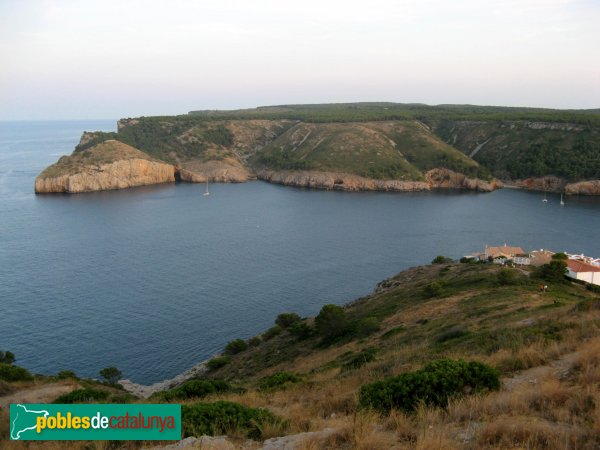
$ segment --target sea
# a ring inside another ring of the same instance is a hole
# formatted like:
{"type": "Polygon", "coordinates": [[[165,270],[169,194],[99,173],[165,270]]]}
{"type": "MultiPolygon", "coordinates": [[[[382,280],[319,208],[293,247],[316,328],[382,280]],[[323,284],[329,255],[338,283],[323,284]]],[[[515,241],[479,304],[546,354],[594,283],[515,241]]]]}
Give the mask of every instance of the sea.
{"type": "Polygon", "coordinates": [[[82,377],[98,377],[99,369],[116,365],[133,382],[147,384],[170,378],[220,352],[229,340],[254,336],[270,327],[280,312],[296,312],[302,316],[315,315],[325,303],[343,304],[370,293],[378,282],[407,268],[429,263],[437,254],[456,258],[483,250],[486,245],[515,245],[528,250],[544,248],[600,257],[600,198],[569,197],[561,208],[558,195],[549,195],[545,204],[541,193],[505,189],[490,193],[451,191],[407,193],[317,191],[274,185],[259,181],[237,184],[210,184],[211,196],[203,196],[205,185],[180,183],[74,195],[52,194],[34,195],[34,178],[48,165],[72,151],[84,130],[116,131],[116,120],[81,121],[0,122],[0,349],[15,352],[17,363],[39,374],[54,374],[62,370],[72,370],[82,377]]]}

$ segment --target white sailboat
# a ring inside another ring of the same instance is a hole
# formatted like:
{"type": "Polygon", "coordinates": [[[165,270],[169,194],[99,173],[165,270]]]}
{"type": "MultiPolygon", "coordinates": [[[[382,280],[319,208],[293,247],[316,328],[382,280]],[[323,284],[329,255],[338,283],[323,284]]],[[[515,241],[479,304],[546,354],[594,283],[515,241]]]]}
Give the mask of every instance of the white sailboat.
{"type": "Polygon", "coordinates": [[[560,205],[563,206],[565,205],[565,203],[563,199],[563,194],[561,193],[560,205]]]}
{"type": "Polygon", "coordinates": [[[204,193],[202,194],[205,196],[209,196],[210,194],[208,184],[208,176],[206,179],[206,189],[204,193]]]}
{"type": "Polygon", "coordinates": [[[543,197],[542,202],[544,203],[548,203],[547,195],[545,191],[544,199],[543,197]]]}

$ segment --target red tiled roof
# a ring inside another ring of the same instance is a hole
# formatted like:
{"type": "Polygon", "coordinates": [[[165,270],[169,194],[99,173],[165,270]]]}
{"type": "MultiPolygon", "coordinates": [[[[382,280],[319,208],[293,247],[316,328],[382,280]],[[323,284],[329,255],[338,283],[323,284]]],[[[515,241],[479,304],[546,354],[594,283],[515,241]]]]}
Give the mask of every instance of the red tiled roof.
{"type": "Polygon", "coordinates": [[[581,261],[569,259],[567,261],[567,265],[569,269],[576,273],[587,272],[600,272],[600,267],[587,264],[581,261]]]}

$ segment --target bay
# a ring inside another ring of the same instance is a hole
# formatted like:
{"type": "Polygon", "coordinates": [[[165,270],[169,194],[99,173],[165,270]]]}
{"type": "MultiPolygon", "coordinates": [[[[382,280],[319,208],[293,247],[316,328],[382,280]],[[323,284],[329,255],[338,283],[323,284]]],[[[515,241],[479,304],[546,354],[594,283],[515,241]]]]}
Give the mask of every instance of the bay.
{"type": "Polygon", "coordinates": [[[64,369],[74,370],[79,376],[96,376],[101,368],[116,364],[127,378],[139,383],[150,383],[169,378],[220,351],[230,339],[251,337],[271,326],[278,312],[294,311],[302,315],[315,315],[324,303],[342,304],[372,291],[377,282],[411,266],[426,264],[439,254],[456,258],[491,245],[514,244],[529,249],[544,248],[600,256],[600,198],[567,197],[565,207],[559,207],[559,197],[550,194],[548,204],[542,203],[543,194],[506,189],[487,194],[453,191],[413,193],[353,193],[305,190],[254,182],[242,184],[211,184],[211,196],[202,196],[204,186],[185,183],[74,195],[34,195],[34,178],[42,169],[73,149],[83,130],[115,131],[115,120],[104,121],[0,122],[0,349],[15,352],[19,364],[37,373],[52,374],[64,369]]]}

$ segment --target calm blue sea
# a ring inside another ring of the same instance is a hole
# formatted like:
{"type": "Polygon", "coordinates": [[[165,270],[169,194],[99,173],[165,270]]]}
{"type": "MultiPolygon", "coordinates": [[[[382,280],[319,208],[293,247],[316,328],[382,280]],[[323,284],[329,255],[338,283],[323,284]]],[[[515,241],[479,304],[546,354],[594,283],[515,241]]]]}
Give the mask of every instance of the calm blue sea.
{"type": "Polygon", "coordinates": [[[270,326],[278,313],[290,311],[313,316],[324,303],[345,303],[370,292],[377,282],[411,266],[427,263],[438,254],[459,257],[489,245],[506,243],[531,248],[550,248],[600,256],[600,198],[569,198],[563,209],[554,195],[545,206],[541,194],[504,190],[488,194],[456,192],[416,193],[348,193],[304,190],[261,183],[211,185],[211,196],[203,197],[204,185],[181,184],[138,188],[129,190],[73,195],[33,195],[34,178],[45,166],[70,153],[84,130],[115,131],[115,121],[65,121],[61,122],[0,122],[0,348],[13,351],[22,365],[37,373],[52,374],[70,368],[82,376],[97,376],[98,369],[116,364],[129,379],[146,384],[171,377],[219,351],[231,338],[252,336],[270,326]]]}

